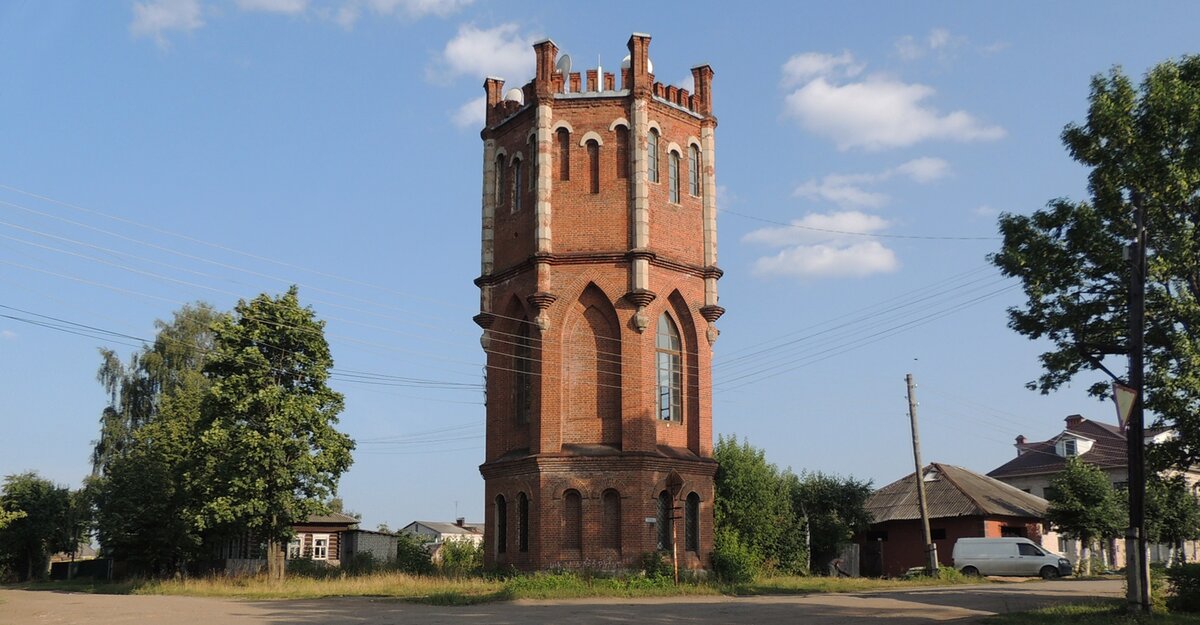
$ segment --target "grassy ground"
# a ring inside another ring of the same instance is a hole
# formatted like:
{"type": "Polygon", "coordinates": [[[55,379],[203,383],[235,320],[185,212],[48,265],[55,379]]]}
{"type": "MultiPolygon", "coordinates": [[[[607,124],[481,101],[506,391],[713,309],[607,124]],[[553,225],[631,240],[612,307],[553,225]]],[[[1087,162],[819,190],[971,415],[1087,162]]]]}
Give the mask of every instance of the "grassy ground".
{"type": "Polygon", "coordinates": [[[441,605],[453,605],[517,599],[559,599],[601,597],[623,598],[728,594],[733,595],[795,594],[893,590],[934,585],[945,585],[979,580],[924,578],[896,580],[786,576],[768,577],[749,584],[730,586],[707,582],[685,582],[676,587],[668,578],[635,578],[582,577],[572,574],[539,574],[505,579],[424,577],[395,573],[377,573],[352,577],[319,579],[291,576],[281,582],[272,582],[263,577],[233,578],[214,577],[179,580],[149,580],[114,583],[70,582],[48,582],[18,585],[9,587],[33,590],[52,590],[110,594],[150,594],[257,599],[303,599],[352,596],[387,597],[441,605]]]}
{"type": "Polygon", "coordinates": [[[981,622],[990,625],[1141,625],[1145,624],[1160,625],[1200,625],[1200,614],[1172,613],[1158,613],[1148,616],[1132,616],[1125,613],[1125,603],[1121,600],[1111,600],[1077,604],[1062,605],[1028,612],[999,615],[985,618],[981,622]]]}

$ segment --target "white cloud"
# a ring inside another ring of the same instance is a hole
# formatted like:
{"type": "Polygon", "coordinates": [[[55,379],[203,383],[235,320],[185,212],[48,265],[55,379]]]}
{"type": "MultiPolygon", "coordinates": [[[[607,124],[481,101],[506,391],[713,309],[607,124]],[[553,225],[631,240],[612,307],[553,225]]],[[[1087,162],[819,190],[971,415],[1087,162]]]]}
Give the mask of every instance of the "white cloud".
{"type": "Polygon", "coordinates": [[[897,176],[903,176],[921,184],[927,184],[948,175],[950,165],[942,159],[931,157],[921,157],[906,162],[893,168],[877,173],[837,174],[829,174],[818,180],[810,180],[803,183],[795,189],[793,195],[810,199],[828,201],[843,207],[857,207],[876,208],[886,205],[890,198],[883,192],[867,190],[867,187],[885,182],[897,176]]]}
{"type": "Polygon", "coordinates": [[[862,240],[849,238],[861,234],[874,234],[886,229],[890,224],[885,218],[856,211],[843,211],[830,213],[809,213],[800,219],[794,220],[788,225],[772,226],[753,231],[743,236],[743,242],[763,244],[772,247],[782,247],[820,243],[840,243],[852,240],[862,240]]]}
{"type": "Polygon", "coordinates": [[[540,37],[531,35],[523,36],[519,34],[519,26],[514,23],[505,23],[490,29],[481,29],[472,24],[462,24],[455,37],[447,43],[440,58],[439,66],[428,71],[431,78],[444,80],[463,75],[482,79],[487,76],[498,76],[517,86],[533,75],[535,60],[532,44],[540,37]]]}
{"type": "Polygon", "coordinates": [[[766,276],[775,275],[808,278],[866,277],[874,274],[895,272],[899,267],[899,262],[894,252],[877,241],[866,241],[844,246],[825,245],[799,246],[783,250],[774,255],[760,258],[754,263],[753,272],[757,275],[766,276]]]}
{"type": "Polygon", "coordinates": [[[239,9],[246,11],[266,12],[270,13],[293,14],[300,14],[305,12],[308,7],[308,0],[237,0],[236,3],[239,9]]]}
{"type": "Polygon", "coordinates": [[[913,36],[909,35],[905,35],[895,42],[895,46],[897,53],[901,59],[908,61],[914,60],[922,57],[925,53],[923,46],[917,42],[913,36]]]}
{"type": "Polygon", "coordinates": [[[1004,128],[982,122],[963,110],[943,114],[925,103],[936,91],[927,85],[906,83],[885,77],[870,77],[863,81],[844,84],[831,83],[824,77],[817,77],[795,90],[785,98],[785,113],[795,118],[810,132],[831,138],[840,150],[855,148],[874,150],[908,146],[926,140],[974,141],[999,139],[1005,135],[1004,128]]]}
{"type": "Polygon", "coordinates": [[[782,83],[784,87],[794,86],[820,76],[828,77],[833,76],[855,77],[865,68],[864,64],[855,62],[852,54],[848,51],[843,51],[841,55],[813,52],[802,53],[794,55],[785,62],[782,69],[783,74],[782,83]]]}
{"type": "Polygon", "coordinates": [[[4,330],[0,330],[0,339],[5,340],[14,340],[19,336],[16,332],[6,329],[4,330]]]}
{"type": "Polygon", "coordinates": [[[972,211],[976,216],[987,218],[993,217],[999,214],[999,210],[987,205],[980,205],[972,211]]]}
{"type": "Polygon", "coordinates": [[[894,45],[897,54],[902,60],[913,61],[932,53],[944,61],[952,58],[956,50],[968,42],[967,37],[954,35],[944,28],[933,28],[924,39],[919,39],[911,35],[906,35],[897,40],[894,45]]]}
{"type": "Polygon", "coordinates": [[[169,45],[165,33],[172,30],[189,31],[202,27],[205,23],[202,16],[202,8],[199,0],[148,0],[144,2],[134,2],[133,7],[133,19],[129,28],[134,36],[152,36],[161,48],[169,45]]]}
{"type": "Polygon", "coordinates": [[[352,28],[365,9],[375,14],[386,16],[399,14],[413,19],[429,16],[446,17],[459,11],[466,6],[472,4],[474,0],[348,0],[332,16],[333,20],[347,29],[352,28]]]}
{"type": "Polygon", "coordinates": [[[486,116],[486,96],[481,95],[477,98],[471,100],[465,103],[456,110],[452,116],[452,120],[455,125],[461,128],[481,128],[485,122],[486,116]]]}

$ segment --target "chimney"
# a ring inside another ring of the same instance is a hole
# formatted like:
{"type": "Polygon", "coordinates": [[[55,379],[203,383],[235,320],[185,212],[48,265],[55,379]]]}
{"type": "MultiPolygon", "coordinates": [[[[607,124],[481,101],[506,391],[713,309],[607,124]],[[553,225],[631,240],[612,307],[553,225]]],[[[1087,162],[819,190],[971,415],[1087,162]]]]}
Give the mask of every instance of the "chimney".
{"type": "Polygon", "coordinates": [[[459,527],[464,527],[465,521],[465,517],[458,517],[455,522],[455,524],[459,527]]]}
{"type": "Polygon", "coordinates": [[[1067,429],[1070,429],[1078,426],[1085,420],[1083,416],[1078,414],[1074,414],[1069,416],[1065,418],[1067,429]]]}
{"type": "Polygon", "coordinates": [[[1023,435],[1018,435],[1015,440],[1016,440],[1015,447],[1016,447],[1018,456],[1022,455],[1025,451],[1026,439],[1023,435]]]}

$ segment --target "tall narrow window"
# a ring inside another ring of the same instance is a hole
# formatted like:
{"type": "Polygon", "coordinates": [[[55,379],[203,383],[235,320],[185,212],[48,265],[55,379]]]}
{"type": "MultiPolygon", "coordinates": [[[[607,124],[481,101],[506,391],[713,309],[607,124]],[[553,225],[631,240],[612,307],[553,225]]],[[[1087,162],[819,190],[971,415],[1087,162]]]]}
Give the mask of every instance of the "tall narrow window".
{"type": "Polygon", "coordinates": [[[657,367],[657,384],[659,400],[658,418],[668,421],[682,421],[682,346],[679,332],[668,314],[664,312],[659,319],[657,328],[656,345],[657,367]]]}
{"type": "Polygon", "coordinates": [[[601,547],[620,550],[620,519],[621,511],[620,496],[617,491],[610,489],[603,493],[602,500],[601,547]]]}
{"type": "Polygon", "coordinates": [[[591,193],[596,194],[600,192],[599,170],[600,166],[599,146],[598,142],[591,140],[586,143],[588,157],[590,188],[591,193]]]}
{"type": "Polygon", "coordinates": [[[689,186],[690,196],[701,196],[700,175],[700,168],[701,164],[700,157],[700,151],[694,144],[689,147],[689,186]]]}
{"type": "Polygon", "coordinates": [[[501,554],[506,553],[507,545],[507,532],[508,528],[507,517],[507,507],[505,498],[501,495],[496,497],[495,508],[495,526],[496,536],[495,541],[496,553],[501,554]]]}
{"type": "Polygon", "coordinates": [[[700,502],[699,497],[694,491],[687,496],[685,510],[685,546],[686,550],[694,552],[699,552],[699,506],[700,502]]]}
{"type": "Polygon", "coordinates": [[[582,544],[582,505],[580,492],[574,490],[570,490],[565,493],[563,503],[563,549],[580,549],[582,544]]]}
{"type": "Polygon", "coordinates": [[[497,156],[495,167],[495,205],[498,209],[504,205],[505,183],[505,178],[504,155],[497,156]]]}
{"type": "Polygon", "coordinates": [[[512,367],[514,378],[513,396],[514,400],[514,412],[517,424],[527,424],[530,418],[532,399],[532,352],[530,334],[530,323],[522,318],[517,329],[512,367]]]}
{"type": "Polygon", "coordinates": [[[648,134],[647,141],[647,156],[648,178],[649,182],[659,183],[659,174],[658,170],[659,166],[659,135],[656,129],[651,129],[648,134]]]}
{"type": "Polygon", "coordinates": [[[570,140],[569,131],[563,127],[557,130],[559,173],[559,180],[565,181],[570,179],[570,140]]]}
{"type": "Polygon", "coordinates": [[[616,165],[616,176],[620,179],[628,178],[629,160],[629,153],[628,149],[629,141],[629,129],[623,126],[619,126],[616,130],[616,147],[615,151],[616,165]]]}
{"type": "Polygon", "coordinates": [[[518,495],[518,546],[520,552],[528,552],[529,536],[529,501],[527,495],[523,492],[518,495]]]}
{"type": "Polygon", "coordinates": [[[670,494],[664,490],[659,495],[657,501],[657,513],[656,517],[657,533],[657,548],[660,550],[668,550],[672,548],[673,542],[673,503],[670,494]]]}
{"type": "Polygon", "coordinates": [[[513,176],[514,180],[513,187],[513,205],[512,212],[517,212],[521,210],[523,187],[523,182],[522,160],[516,160],[513,165],[513,176]]]}
{"type": "Polygon", "coordinates": [[[672,151],[669,153],[668,166],[668,175],[669,201],[672,203],[679,203],[679,176],[680,158],[678,152],[672,151]]]}

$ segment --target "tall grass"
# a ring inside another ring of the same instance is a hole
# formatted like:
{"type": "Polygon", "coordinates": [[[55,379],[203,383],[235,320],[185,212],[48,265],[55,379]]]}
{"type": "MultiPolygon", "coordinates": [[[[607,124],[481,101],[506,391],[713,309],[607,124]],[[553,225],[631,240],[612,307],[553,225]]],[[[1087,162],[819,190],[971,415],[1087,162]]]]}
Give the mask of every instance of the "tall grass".
{"type": "Polygon", "coordinates": [[[416,576],[395,572],[380,572],[354,576],[320,578],[292,575],[281,581],[270,580],[263,576],[230,578],[224,577],[193,578],[174,580],[148,581],[133,590],[133,594],[176,595],[257,599],[285,598],[290,599],[365,596],[428,600],[433,603],[470,603],[502,598],[503,585],[501,581],[476,577],[452,578],[429,576],[416,576]]]}

